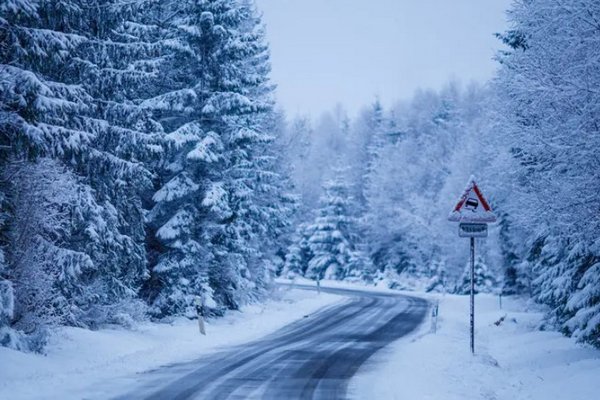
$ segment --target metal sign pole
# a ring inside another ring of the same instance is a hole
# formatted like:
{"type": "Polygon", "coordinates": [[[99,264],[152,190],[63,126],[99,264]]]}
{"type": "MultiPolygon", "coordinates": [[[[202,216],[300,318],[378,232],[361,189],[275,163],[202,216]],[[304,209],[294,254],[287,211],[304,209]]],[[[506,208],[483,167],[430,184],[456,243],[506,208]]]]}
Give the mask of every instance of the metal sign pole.
{"type": "Polygon", "coordinates": [[[470,299],[470,346],[472,354],[474,354],[474,292],[475,288],[474,269],[475,247],[475,238],[471,236],[470,241],[470,264],[471,276],[470,299]]]}

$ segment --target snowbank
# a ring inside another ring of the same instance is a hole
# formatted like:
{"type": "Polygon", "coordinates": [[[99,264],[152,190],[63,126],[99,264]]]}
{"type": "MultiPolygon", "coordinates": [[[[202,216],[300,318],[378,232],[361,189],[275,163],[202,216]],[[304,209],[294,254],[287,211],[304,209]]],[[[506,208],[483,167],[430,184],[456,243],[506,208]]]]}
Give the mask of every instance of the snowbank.
{"type": "Polygon", "coordinates": [[[469,296],[439,295],[439,316],[436,333],[432,333],[432,325],[427,323],[408,340],[401,340],[378,353],[363,367],[351,382],[349,391],[353,399],[422,399],[467,400],[472,399],[505,400],[587,400],[597,399],[600,373],[600,351],[586,346],[580,345],[556,332],[543,332],[536,329],[543,316],[543,312],[535,307],[515,298],[503,299],[503,309],[499,308],[498,298],[493,295],[476,295],[476,356],[471,356],[469,348],[469,296]]]}
{"type": "Polygon", "coordinates": [[[210,321],[206,324],[207,336],[199,335],[197,322],[184,319],[177,320],[171,324],[144,323],[134,330],[110,329],[95,331],[73,328],[62,328],[53,338],[47,349],[47,355],[21,353],[7,348],[0,348],[0,399],[86,399],[105,398],[127,391],[126,379],[120,379],[167,364],[192,360],[204,354],[213,352],[224,346],[234,345],[259,338],[303,316],[340,300],[343,297],[302,290],[290,290],[283,288],[277,292],[276,298],[264,304],[245,307],[241,312],[232,312],[223,318],[210,321]]]}
{"type": "MultiPolygon", "coordinates": [[[[383,293],[414,295],[416,294],[412,291],[404,290],[390,289],[385,282],[380,282],[376,285],[368,284],[361,280],[351,281],[346,280],[342,281],[323,279],[319,281],[322,288],[343,289],[383,293]]],[[[276,278],[274,282],[285,285],[311,286],[317,288],[315,280],[302,277],[295,277],[294,279],[276,278]]]]}

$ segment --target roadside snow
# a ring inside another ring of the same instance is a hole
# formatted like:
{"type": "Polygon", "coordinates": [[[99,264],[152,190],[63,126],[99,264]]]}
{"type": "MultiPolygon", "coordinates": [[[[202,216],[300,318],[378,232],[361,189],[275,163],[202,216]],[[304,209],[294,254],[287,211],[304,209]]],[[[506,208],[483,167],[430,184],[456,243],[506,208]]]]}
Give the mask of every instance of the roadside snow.
{"type": "MultiPolygon", "coordinates": [[[[339,281],[322,279],[320,282],[321,288],[344,289],[382,293],[401,294],[405,294],[410,296],[414,296],[416,292],[391,289],[384,283],[382,282],[376,286],[359,281],[354,282],[348,281],[339,281]]],[[[316,281],[314,280],[302,277],[297,277],[293,279],[277,278],[274,281],[280,284],[290,285],[313,286],[316,290],[316,281]]]]}
{"type": "Polygon", "coordinates": [[[499,308],[498,298],[491,295],[476,295],[476,356],[471,356],[469,348],[469,296],[446,295],[442,296],[426,296],[431,300],[439,299],[439,316],[436,333],[432,333],[430,320],[408,340],[401,340],[381,351],[361,368],[350,384],[350,394],[357,399],[375,399],[468,400],[472,399],[499,400],[587,400],[598,399],[598,385],[600,374],[600,351],[578,344],[556,332],[544,332],[537,330],[543,314],[536,306],[514,298],[503,298],[503,309],[499,308]],[[494,324],[502,317],[506,318],[498,325],[494,324]]]}
{"type": "Polygon", "coordinates": [[[57,332],[48,347],[46,355],[28,354],[0,347],[0,399],[83,399],[106,398],[118,393],[127,391],[127,387],[119,388],[117,382],[127,382],[126,377],[170,363],[189,361],[227,346],[239,344],[259,338],[309,314],[343,299],[339,296],[302,290],[291,290],[284,288],[277,291],[274,299],[264,304],[248,306],[240,312],[232,312],[223,318],[209,321],[206,326],[207,336],[199,335],[197,322],[181,318],[170,324],[146,323],[139,325],[135,330],[109,329],[95,331],[73,328],[64,328],[57,332]]]}

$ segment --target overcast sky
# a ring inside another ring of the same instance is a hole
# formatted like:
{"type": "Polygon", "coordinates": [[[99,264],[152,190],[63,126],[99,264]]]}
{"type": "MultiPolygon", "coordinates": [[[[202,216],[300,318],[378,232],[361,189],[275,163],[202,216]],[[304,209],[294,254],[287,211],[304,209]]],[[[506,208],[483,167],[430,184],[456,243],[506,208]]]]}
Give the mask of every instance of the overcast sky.
{"type": "Polygon", "coordinates": [[[341,102],[352,113],[378,96],[386,106],[398,99],[409,98],[417,88],[439,88],[452,78],[465,83],[473,80],[485,81],[493,75],[496,66],[492,58],[501,45],[492,33],[505,31],[506,25],[505,10],[510,6],[510,0],[257,0],[258,7],[263,12],[272,53],[273,79],[278,85],[278,101],[291,116],[300,113],[319,113],[341,102]]]}

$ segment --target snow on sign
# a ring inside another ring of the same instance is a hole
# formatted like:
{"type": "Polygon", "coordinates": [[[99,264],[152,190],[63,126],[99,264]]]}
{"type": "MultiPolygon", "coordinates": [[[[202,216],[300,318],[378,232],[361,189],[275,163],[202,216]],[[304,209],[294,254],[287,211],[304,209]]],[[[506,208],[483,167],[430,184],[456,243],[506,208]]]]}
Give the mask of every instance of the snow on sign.
{"type": "Polygon", "coordinates": [[[486,223],[495,222],[496,218],[489,205],[477,185],[473,176],[471,176],[465,189],[454,209],[448,216],[448,221],[468,223],[486,223]]]}

